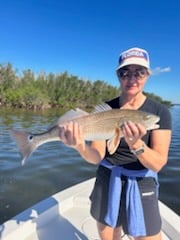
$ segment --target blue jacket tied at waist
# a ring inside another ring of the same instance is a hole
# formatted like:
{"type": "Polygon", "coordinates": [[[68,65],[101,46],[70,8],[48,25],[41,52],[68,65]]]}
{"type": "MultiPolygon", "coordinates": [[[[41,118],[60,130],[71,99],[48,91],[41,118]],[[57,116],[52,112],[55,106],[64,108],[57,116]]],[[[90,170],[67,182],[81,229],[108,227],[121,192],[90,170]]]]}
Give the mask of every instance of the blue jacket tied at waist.
{"type": "Polygon", "coordinates": [[[105,159],[99,164],[111,170],[110,183],[109,191],[108,196],[108,209],[105,217],[105,221],[109,226],[115,227],[117,222],[119,212],[121,193],[121,186],[120,181],[121,175],[127,176],[126,202],[126,210],[128,225],[128,230],[130,235],[135,237],[142,236],[146,235],[146,230],[144,220],[143,211],[139,189],[137,182],[136,177],[154,177],[158,183],[157,177],[157,173],[147,169],[139,170],[132,170],[126,169],[120,166],[113,165],[105,159]]]}

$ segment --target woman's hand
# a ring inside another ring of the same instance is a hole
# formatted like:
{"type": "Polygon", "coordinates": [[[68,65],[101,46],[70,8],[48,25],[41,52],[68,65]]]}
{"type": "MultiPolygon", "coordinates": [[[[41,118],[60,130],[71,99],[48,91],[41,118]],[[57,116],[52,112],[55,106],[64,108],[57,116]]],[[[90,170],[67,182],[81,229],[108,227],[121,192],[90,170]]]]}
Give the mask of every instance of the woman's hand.
{"type": "Polygon", "coordinates": [[[141,139],[146,133],[147,132],[144,126],[140,124],[136,124],[130,121],[129,122],[125,122],[122,127],[122,130],[125,140],[126,141],[130,148],[134,147],[134,145],[138,144],[138,141],[141,140],[141,139]]]}
{"type": "Polygon", "coordinates": [[[76,149],[81,146],[82,147],[80,148],[85,147],[85,141],[83,136],[82,129],[78,124],[77,122],[70,121],[63,125],[63,129],[61,130],[60,131],[60,135],[59,133],[60,139],[61,141],[68,146],[76,149]]]}

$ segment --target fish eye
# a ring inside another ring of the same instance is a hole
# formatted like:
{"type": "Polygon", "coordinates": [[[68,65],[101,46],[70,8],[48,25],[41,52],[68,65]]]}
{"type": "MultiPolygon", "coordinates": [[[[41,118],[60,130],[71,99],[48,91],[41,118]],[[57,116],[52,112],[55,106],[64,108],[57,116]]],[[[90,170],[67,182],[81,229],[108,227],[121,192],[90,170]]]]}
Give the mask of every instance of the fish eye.
{"type": "Polygon", "coordinates": [[[29,135],[28,138],[29,141],[32,141],[33,139],[33,135],[29,135]]]}

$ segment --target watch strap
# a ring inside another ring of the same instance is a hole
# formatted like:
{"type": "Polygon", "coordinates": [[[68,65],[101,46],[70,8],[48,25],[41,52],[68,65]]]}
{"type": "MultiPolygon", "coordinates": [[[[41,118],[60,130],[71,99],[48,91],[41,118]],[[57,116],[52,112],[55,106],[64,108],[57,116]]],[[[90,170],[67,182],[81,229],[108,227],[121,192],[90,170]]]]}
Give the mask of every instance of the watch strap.
{"type": "Polygon", "coordinates": [[[135,155],[137,156],[141,154],[142,153],[144,153],[144,150],[145,146],[144,143],[141,147],[134,150],[135,149],[131,149],[131,152],[135,155]]]}

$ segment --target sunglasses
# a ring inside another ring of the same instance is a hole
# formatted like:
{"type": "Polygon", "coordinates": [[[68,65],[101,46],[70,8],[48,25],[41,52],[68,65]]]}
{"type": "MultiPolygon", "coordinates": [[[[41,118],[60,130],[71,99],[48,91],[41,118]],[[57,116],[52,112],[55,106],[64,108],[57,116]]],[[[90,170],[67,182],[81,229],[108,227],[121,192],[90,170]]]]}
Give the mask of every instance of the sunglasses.
{"type": "Polygon", "coordinates": [[[117,72],[118,77],[123,80],[129,79],[132,78],[133,75],[136,79],[143,79],[147,74],[148,73],[147,69],[143,68],[139,68],[134,70],[135,71],[132,71],[128,69],[122,69],[124,68],[120,69],[117,72]]]}

